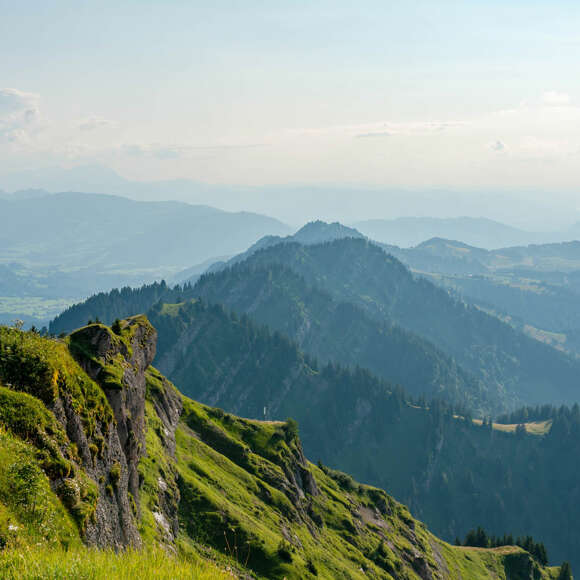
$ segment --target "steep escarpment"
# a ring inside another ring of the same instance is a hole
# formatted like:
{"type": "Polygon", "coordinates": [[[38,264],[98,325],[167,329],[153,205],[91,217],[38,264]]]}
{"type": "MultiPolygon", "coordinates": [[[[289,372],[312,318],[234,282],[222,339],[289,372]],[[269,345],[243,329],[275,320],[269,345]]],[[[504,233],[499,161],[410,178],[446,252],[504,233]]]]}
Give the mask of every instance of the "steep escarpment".
{"type": "MultiPolygon", "coordinates": [[[[45,340],[32,333],[22,333],[13,329],[2,328],[0,377],[11,389],[5,392],[6,397],[15,397],[18,390],[39,398],[45,404],[46,428],[41,422],[33,438],[45,454],[50,454],[52,463],[46,467],[53,488],[78,521],[83,539],[90,544],[116,547],[142,545],[135,521],[138,512],[139,490],[138,464],[145,450],[144,441],[145,372],[155,354],[156,333],[144,318],[126,320],[117,335],[104,325],[91,325],[75,332],[64,342],[45,340]]],[[[22,407],[11,419],[17,423],[26,411],[22,407]]],[[[36,400],[29,398],[28,405],[33,406],[36,400]]]]}
{"type": "Polygon", "coordinates": [[[178,561],[214,560],[240,577],[301,579],[308,578],[444,579],[449,578],[553,578],[558,571],[544,568],[525,551],[516,547],[486,550],[453,547],[436,538],[401,505],[378,488],[356,483],[351,477],[321,464],[314,466],[305,458],[295,421],[269,422],[244,419],[186,398],[150,364],[155,352],[155,330],[143,316],[116,323],[112,329],[96,323],[78,330],[65,340],[48,339],[15,329],[0,328],[0,572],[14,560],[13,553],[46,545],[55,551],[66,547],[80,550],[81,542],[99,547],[144,546],[144,558],[160,545],[178,561]]]}

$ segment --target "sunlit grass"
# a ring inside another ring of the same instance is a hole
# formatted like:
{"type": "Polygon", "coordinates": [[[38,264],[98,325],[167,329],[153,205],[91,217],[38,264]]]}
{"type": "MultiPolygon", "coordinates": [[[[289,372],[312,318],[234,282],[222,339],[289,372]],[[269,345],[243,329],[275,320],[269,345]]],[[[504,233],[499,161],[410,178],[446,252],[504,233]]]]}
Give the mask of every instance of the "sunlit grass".
{"type": "Polygon", "coordinates": [[[67,551],[43,547],[9,550],[0,553],[0,577],[6,580],[65,580],[69,579],[82,580],[102,579],[119,580],[172,580],[179,579],[220,580],[233,577],[227,572],[219,569],[215,566],[202,560],[194,561],[185,560],[174,557],[159,549],[149,549],[141,551],[133,550],[117,553],[113,551],[82,548],[67,551]]]}
{"type": "MultiPolygon", "coordinates": [[[[548,433],[552,424],[552,419],[549,420],[528,422],[523,424],[528,434],[537,435],[544,435],[548,433]]],[[[494,430],[515,433],[518,423],[511,424],[493,423],[492,425],[494,430]]],[[[482,425],[482,419],[473,419],[473,423],[480,426],[482,425]]]]}

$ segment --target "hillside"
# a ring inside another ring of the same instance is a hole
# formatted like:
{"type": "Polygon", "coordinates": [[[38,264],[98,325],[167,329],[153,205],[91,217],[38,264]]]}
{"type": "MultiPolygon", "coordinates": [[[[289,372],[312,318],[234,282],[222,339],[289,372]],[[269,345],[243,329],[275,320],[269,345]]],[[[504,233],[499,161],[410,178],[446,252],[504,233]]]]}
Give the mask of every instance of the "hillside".
{"type": "Polygon", "coordinates": [[[183,269],[212,258],[239,253],[264,235],[286,235],[290,229],[278,220],[261,215],[244,212],[232,213],[206,206],[175,202],[139,202],[116,196],[68,192],[38,197],[17,195],[0,198],[0,213],[3,223],[0,239],[0,322],[23,317],[40,326],[56,315],[50,300],[77,301],[93,293],[127,285],[135,286],[172,276],[183,269]]]}
{"type": "Polygon", "coordinates": [[[469,404],[476,408],[487,408],[493,405],[495,400],[474,377],[456,365],[454,361],[431,343],[384,319],[371,316],[360,305],[334,298],[326,291],[306,283],[304,279],[289,268],[276,264],[255,266],[243,263],[222,272],[203,276],[193,288],[190,295],[212,302],[222,303],[236,312],[248,314],[256,321],[282,333],[296,341],[302,350],[317,357],[321,362],[338,361],[345,365],[364,367],[395,384],[401,384],[413,395],[437,396],[461,404],[469,404]]]}
{"type": "MultiPolygon", "coordinates": [[[[306,283],[326,291],[336,300],[355,305],[368,313],[374,320],[393,323],[435,344],[439,350],[456,359],[457,363],[480,379],[495,399],[499,407],[520,404],[575,402],[579,397],[577,378],[580,368],[577,361],[513,329],[496,318],[468,305],[424,279],[414,277],[403,264],[372,243],[351,238],[320,245],[306,246],[295,244],[281,244],[257,253],[243,263],[247,268],[280,263],[303,277],[306,283]]],[[[194,292],[204,295],[204,285],[218,285],[208,276],[199,280],[194,292]]],[[[235,268],[229,273],[222,273],[223,279],[234,276],[235,268]]],[[[228,303],[228,299],[220,294],[215,300],[228,303]]]]}
{"type": "Polygon", "coordinates": [[[239,418],[183,397],[150,363],[155,351],[155,330],[143,316],[118,323],[113,330],[97,323],[80,329],[63,342],[4,327],[0,329],[1,462],[15,467],[0,470],[0,569],[5,577],[35,577],[39,569],[64,574],[96,572],[118,565],[119,577],[127,577],[131,565],[145,577],[153,578],[155,546],[168,545],[177,556],[158,555],[169,567],[166,574],[193,561],[201,578],[220,577],[212,563],[258,578],[514,578],[556,578],[559,570],[542,568],[526,551],[513,547],[489,550],[451,547],[430,534],[405,508],[377,488],[356,484],[349,476],[306,462],[293,421],[263,423],[239,418]],[[101,548],[119,546],[149,547],[140,557],[138,552],[99,561],[96,551],[81,563],[77,559],[84,543],[101,548]],[[38,558],[17,558],[24,549],[38,558]]]}
{"type": "MultiPolygon", "coordinates": [[[[306,285],[303,279],[286,268],[276,266],[272,267],[247,269],[242,264],[231,277],[226,272],[203,278],[197,285],[169,288],[164,284],[155,284],[132,290],[127,288],[97,295],[83,303],[70,307],[50,324],[49,331],[54,334],[65,332],[89,320],[98,319],[110,324],[116,318],[128,316],[141,311],[149,312],[152,317],[162,304],[182,301],[196,295],[211,301],[222,301],[234,310],[251,313],[253,319],[296,340],[302,349],[316,356],[323,362],[339,360],[346,364],[363,366],[394,383],[403,384],[412,394],[444,397],[458,404],[471,404],[484,407],[492,405],[481,384],[431,344],[393,325],[377,323],[358,307],[333,300],[329,294],[306,285]]],[[[164,324],[160,328],[160,344],[165,344],[174,331],[164,324]]]]}
{"type": "Polygon", "coordinates": [[[384,248],[414,271],[428,278],[435,283],[461,295],[469,303],[480,307],[506,320],[514,327],[559,349],[579,353],[576,337],[580,328],[580,313],[576,307],[580,293],[580,242],[573,242],[504,248],[492,251],[470,246],[457,241],[434,238],[413,248],[403,249],[391,246],[384,248]]]}
{"type": "Polygon", "coordinates": [[[289,415],[298,419],[306,453],[385,489],[410,506],[438,533],[448,540],[464,536],[475,521],[499,536],[505,529],[517,535],[531,534],[544,540],[550,554],[559,559],[569,559],[580,566],[575,547],[580,541],[579,495],[580,468],[574,458],[580,451],[580,408],[556,409],[546,406],[512,413],[491,429],[487,423],[462,417],[446,404],[411,401],[407,392],[359,368],[352,371],[335,364],[320,365],[286,338],[213,306],[198,302],[155,307],[149,314],[160,334],[156,364],[188,396],[235,413],[254,418],[283,419],[289,415]],[[567,524],[563,526],[552,514],[566,514],[567,524]],[[516,427],[526,422],[529,435],[525,435],[516,427]]]}

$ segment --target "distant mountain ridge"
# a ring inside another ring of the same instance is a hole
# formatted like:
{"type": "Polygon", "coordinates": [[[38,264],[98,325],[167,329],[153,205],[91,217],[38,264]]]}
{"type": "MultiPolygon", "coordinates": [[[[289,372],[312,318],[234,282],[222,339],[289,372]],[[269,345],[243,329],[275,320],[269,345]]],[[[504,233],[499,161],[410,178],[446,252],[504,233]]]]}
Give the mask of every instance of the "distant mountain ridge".
{"type": "Polygon", "coordinates": [[[571,272],[580,269],[580,241],[575,240],[564,242],[505,247],[489,250],[467,244],[457,240],[434,237],[410,248],[400,248],[395,246],[383,245],[385,249],[413,268],[433,272],[440,270],[449,274],[463,271],[471,273],[513,271],[517,269],[532,269],[538,272],[549,271],[571,272]]]}
{"type": "Polygon", "coordinates": [[[243,212],[229,213],[207,206],[195,206],[179,202],[139,202],[116,196],[95,194],[81,194],[72,192],[0,203],[5,222],[3,234],[8,243],[2,250],[0,258],[37,263],[52,263],[57,255],[61,265],[76,267],[92,264],[149,268],[189,266],[196,261],[211,257],[206,248],[212,247],[213,255],[227,253],[248,245],[265,233],[286,233],[290,228],[272,218],[243,212]]]}
{"type": "Polygon", "coordinates": [[[461,242],[439,238],[433,238],[411,248],[404,248],[382,245],[387,251],[398,258],[417,274],[426,277],[457,295],[467,302],[494,314],[531,336],[575,356],[580,355],[580,310],[578,306],[580,298],[580,241],[543,244],[534,244],[489,250],[467,245],[461,242]]]}
{"type": "Polygon", "coordinates": [[[14,289],[4,287],[2,296],[22,296],[22,287],[27,287],[27,295],[50,298],[85,296],[95,291],[109,289],[112,285],[139,284],[170,276],[185,268],[213,257],[238,253],[266,234],[284,235],[290,231],[289,227],[275,219],[245,212],[233,213],[202,205],[195,206],[181,202],[140,202],[117,196],[71,192],[45,195],[33,191],[0,198],[0,212],[3,221],[0,233],[0,264],[7,266],[18,279],[14,289]],[[63,280],[64,289],[59,287],[59,275],[63,280]]]}
{"type": "MultiPolygon", "coordinates": [[[[243,261],[259,251],[282,243],[289,243],[296,242],[301,244],[310,245],[351,237],[354,238],[365,238],[362,234],[355,229],[345,226],[339,222],[327,223],[321,220],[316,220],[306,224],[295,233],[284,237],[278,236],[266,236],[260,239],[251,246],[245,251],[233,257],[226,261],[219,261],[213,264],[204,271],[209,272],[215,272],[243,261]]],[[[193,277],[188,279],[181,278],[186,281],[193,281],[198,278],[193,277]]]]}
{"type": "Polygon", "coordinates": [[[565,241],[574,240],[580,233],[578,227],[556,232],[530,232],[492,220],[485,218],[466,217],[448,218],[413,217],[402,217],[390,220],[382,219],[375,219],[355,222],[351,225],[370,238],[379,242],[404,248],[415,247],[427,240],[438,238],[457,240],[469,245],[487,249],[495,249],[504,247],[565,241]]]}

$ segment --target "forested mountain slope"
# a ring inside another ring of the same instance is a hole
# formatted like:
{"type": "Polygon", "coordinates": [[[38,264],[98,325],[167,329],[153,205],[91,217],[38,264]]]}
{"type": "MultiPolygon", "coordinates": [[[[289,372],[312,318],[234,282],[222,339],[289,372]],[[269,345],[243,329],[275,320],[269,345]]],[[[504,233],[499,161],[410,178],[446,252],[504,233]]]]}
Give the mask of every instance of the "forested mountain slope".
{"type": "Polygon", "coordinates": [[[191,295],[201,297],[207,301],[222,303],[234,311],[247,314],[257,321],[292,338],[302,350],[319,358],[322,362],[339,361],[345,365],[365,367],[393,383],[402,385],[415,395],[439,396],[461,404],[470,404],[475,408],[489,408],[498,400],[499,394],[490,394],[479,381],[456,365],[454,361],[429,342],[391,323],[385,317],[381,320],[354,303],[333,299],[329,293],[307,283],[291,269],[275,264],[254,267],[245,263],[219,273],[203,276],[191,291],[191,295]]]}
{"type": "Polygon", "coordinates": [[[163,281],[144,285],[138,288],[125,287],[95,294],[86,300],[71,306],[58,315],[49,325],[48,332],[53,335],[58,335],[62,333],[67,333],[86,324],[88,320],[99,321],[109,325],[117,318],[126,318],[136,314],[145,312],[159,300],[176,301],[182,289],[175,291],[163,281]]]}
{"type": "Polygon", "coordinates": [[[416,272],[427,277],[438,285],[451,289],[469,303],[479,306],[495,314],[530,335],[562,350],[580,353],[580,347],[577,338],[580,333],[580,241],[506,248],[490,251],[470,246],[457,241],[435,238],[411,248],[405,249],[389,246],[386,250],[394,255],[416,272]]]}
{"type": "Polygon", "coordinates": [[[260,250],[240,263],[202,277],[193,288],[189,285],[172,289],[163,284],[136,290],[125,289],[95,296],[82,304],[71,307],[50,324],[50,333],[61,333],[96,317],[110,324],[115,318],[142,312],[158,301],[177,302],[185,298],[200,296],[212,302],[220,302],[290,336],[304,350],[324,360],[340,360],[348,364],[359,364],[415,393],[459,393],[451,397],[457,402],[470,402],[475,413],[515,408],[518,404],[575,402],[579,396],[580,362],[529,337],[493,316],[467,305],[460,299],[422,278],[416,278],[397,260],[375,245],[362,239],[346,238],[323,244],[307,245],[287,242],[260,250]]]}
{"type": "MultiPolygon", "coordinates": [[[[580,398],[579,380],[580,366],[579,362],[515,330],[498,319],[467,305],[423,278],[416,278],[397,260],[372,243],[351,238],[313,246],[285,244],[266,249],[257,253],[245,262],[246,266],[275,264],[282,264],[304,277],[306,282],[325,290],[338,300],[356,304],[378,320],[390,321],[429,340],[445,353],[456,358],[457,362],[480,378],[491,392],[501,391],[504,400],[499,403],[509,405],[515,400],[523,403],[574,402],[580,398]]],[[[204,278],[197,285],[198,292],[209,282],[204,278]]]]}

